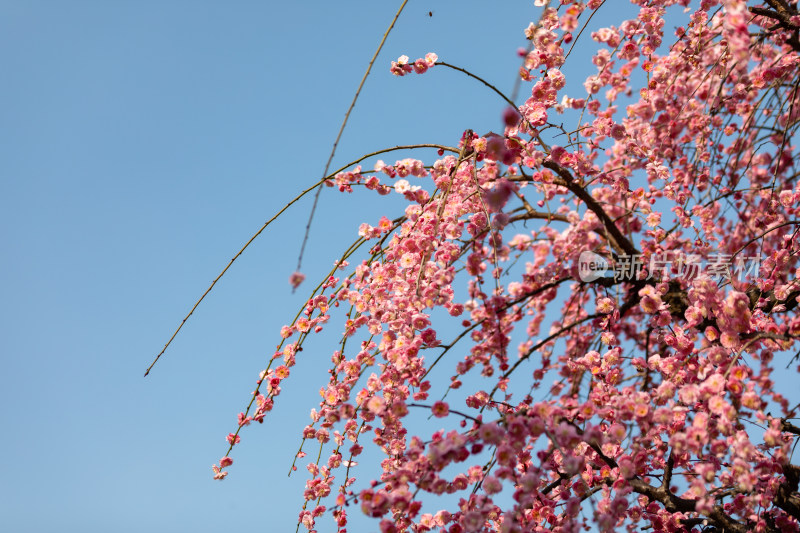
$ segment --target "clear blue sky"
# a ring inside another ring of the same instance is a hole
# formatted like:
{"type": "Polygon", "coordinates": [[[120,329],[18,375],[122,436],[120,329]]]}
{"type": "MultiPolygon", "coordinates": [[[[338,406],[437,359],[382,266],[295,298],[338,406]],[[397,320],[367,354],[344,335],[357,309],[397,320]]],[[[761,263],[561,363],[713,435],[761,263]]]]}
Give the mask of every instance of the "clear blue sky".
{"type": "MultiPolygon", "coordinates": [[[[12,532],[189,531],[294,531],[304,473],[287,481],[286,473],[327,368],[328,350],[296,368],[268,424],[246,430],[227,481],[213,482],[210,467],[226,450],[225,439],[275,344],[279,328],[294,314],[304,292],[292,295],[286,280],[294,269],[310,201],[298,205],[256,242],[219,284],[148,378],[141,375],[195,300],[250,235],[299,191],[319,178],[344,113],[365,67],[400,2],[49,1],[0,1],[0,203],[0,356],[2,360],[0,530],[12,532]]],[[[525,44],[522,29],[539,14],[531,1],[410,1],[368,81],[334,160],[341,164],[377,148],[415,142],[455,144],[463,129],[498,130],[503,103],[481,86],[441,67],[421,77],[395,78],[388,73],[389,61],[406,52],[412,59],[434,50],[443,59],[468,68],[510,91],[519,61],[514,51],[525,44]]],[[[359,221],[377,222],[381,209],[325,190],[306,261],[308,278],[317,277],[353,238],[359,221]]]]}

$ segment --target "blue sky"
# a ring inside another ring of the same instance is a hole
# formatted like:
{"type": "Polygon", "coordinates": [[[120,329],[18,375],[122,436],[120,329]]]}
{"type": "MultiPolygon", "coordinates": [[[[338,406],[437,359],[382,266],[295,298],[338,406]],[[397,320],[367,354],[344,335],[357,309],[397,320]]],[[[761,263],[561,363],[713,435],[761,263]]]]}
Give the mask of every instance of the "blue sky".
{"type": "MultiPolygon", "coordinates": [[[[300,306],[303,292],[292,295],[286,279],[294,269],[310,202],[297,204],[247,251],[204,303],[148,378],[141,376],[191,305],[251,234],[300,190],[319,179],[340,123],[364,70],[400,2],[210,2],[206,1],[114,2],[76,0],[71,2],[0,1],[0,240],[4,250],[0,267],[0,355],[3,367],[0,455],[4,460],[0,497],[0,529],[7,531],[214,531],[244,527],[270,531],[294,530],[304,475],[285,477],[327,368],[328,350],[296,368],[269,423],[245,432],[227,481],[213,482],[210,467],[225,452],[225,439],[275,344],[278,330],[300,306]]],[[[367,83],[337,152],[335,165],[387,146],[417,142],[456,143],[463,129],[499,130],[503,103],[486,89],[456,73],[438,68],[421,77],[395,78],[388,73],[389,62],[405,52],[413,59],[433,50],[444,60],[470,69],[510,92],[519,62],[515,49],[526,44],[521,30],[538,15],[531,2],[410,1],[367,83]]],[[[312,280],[330,266],[335,255],[353,240],[359,222],[376,222],[386,208],[324,190],[303,268],[312,280]]]]}

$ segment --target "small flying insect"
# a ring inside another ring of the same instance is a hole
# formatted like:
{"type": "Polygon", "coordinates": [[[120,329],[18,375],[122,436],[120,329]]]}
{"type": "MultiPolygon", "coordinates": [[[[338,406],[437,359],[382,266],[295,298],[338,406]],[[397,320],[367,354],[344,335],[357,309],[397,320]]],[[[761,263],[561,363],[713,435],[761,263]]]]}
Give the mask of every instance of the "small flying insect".
{"type": "Polygon", "coordinates": [[[428,14],[429,17],[432,17],[433,15],[433,11],[429,11],[428,14]]]}

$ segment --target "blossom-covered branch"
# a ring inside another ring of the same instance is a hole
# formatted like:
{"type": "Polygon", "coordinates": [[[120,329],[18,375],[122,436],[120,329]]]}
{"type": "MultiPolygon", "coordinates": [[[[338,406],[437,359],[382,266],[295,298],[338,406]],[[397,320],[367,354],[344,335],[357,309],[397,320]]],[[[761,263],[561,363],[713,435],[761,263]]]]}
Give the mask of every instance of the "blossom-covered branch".
{"type": "Polygon", "coordinates": [[[480,82],[497,102],[502,133],[453,132],[459,146],[434,145],[439,157],[427,163],[409,156],[392,163],[361,158],[319,182],[343,192],[402,198],[405,208],[360,225],[356,242],[339,258],[294,319],[280,328],[277,346],[214,474],[224,479],[243,426],[266,421],[295,365],[304,364],[304,342],[334,327],[329,370],[292,466],[305,459],[304,445],[317,441],[297,523],[309,529],[346,531],[355,502],[383,531],[514,532],[553,531],[800,531],[800,470],[793,452],[798,441],[796,367],[800,322],[800,242],[797,143],[800,126],[800,52],[797,1],[639,0],[622,10],[621,3],[564,0],[531,16],[519,79],[528,86],[524,102],[515,102],[477,74],[429,54],[412,62],[406,55],[390,64],[392,74],[438,75],[440,65],[467,74],[469,83],[480,82]],[[561,71],[567,59],[588,71],[578,80],[561,71]],[[365,468],[367,447],[383,456],[372,471],[365,468]]]}

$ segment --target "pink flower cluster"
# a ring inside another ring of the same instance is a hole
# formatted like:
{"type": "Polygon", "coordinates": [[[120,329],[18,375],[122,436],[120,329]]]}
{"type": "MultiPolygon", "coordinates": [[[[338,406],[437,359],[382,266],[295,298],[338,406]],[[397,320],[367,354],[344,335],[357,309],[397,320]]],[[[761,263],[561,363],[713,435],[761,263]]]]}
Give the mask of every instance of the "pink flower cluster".
{"type": "Polygon", "coordinates": [[[397,61],[391,61],[391,73],[397,76],[403,76],[408,73],[414,72],[418,74],[422,74],[435,65],[439,57],[434,53],[427,53],[424,58],[420,58],[412,63],[409,63],[409,58],[405,55],[400,56],[397,61]]]}
{"type": "MultiPolygon", "coordinates": [[[[800,189],[797,163],[800,55],[795,4],[776,0],[786,14],[734,0],[703,0],[689,9],[685,26],[668,36],[667,9],[691,3],[660,0],[633,3],[630,19],[583,33],[597,43],[586,79],[566,79],[568,52],[588,17],[606,2],[561,0],[524,31],[531,43],[519,75],[528,84],[522,104],[503,113],[503,134],[463,133],[458,147],[429,164],[410,158],[342,171],[325,182],[341,191],[390,196],[404,208],[358,228],[358,241],[335,266],[292,323],[280,329],[280,342],[227,443],[234,446],[244,425],[265,420],[293,366],[304,362],[303,344],[336,317],[340,339],[330,352],[328,376],[302,439],[315,447],[298,522],[313,532],[323,518],[345,533],[351,504],[379,522],[380,531],[578,531],[582,529],[678,531],[798,531],[797,459],[791,454],[800,434],[794,421],[800,411],[792,390],[779,390],[775,367],[796,380],[800,293],[800,189]],[[582,279],[575,273],[584,251],[598,256],[679,257],[762,255],[760,268],[741,277],[716,278],[667,269],[626,278],[582,279]],[[357,459],[368,448],[382,455],[378,477],[359,485],[357,459]],[[446,509],[436,509],[439,495],[455,495],[446,509]]],[[[404,55],[391,65],[393,74],[423,73],[438,60],[432,53],[412,63],[404,55]]],[[[217,480],[226,477],[227,455],[213,471],[217,480]]],[[[294,462],[306,458],[302,445],[294,462]]]]}

